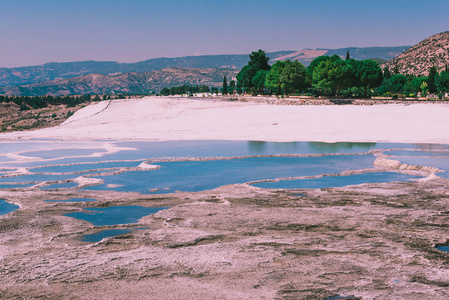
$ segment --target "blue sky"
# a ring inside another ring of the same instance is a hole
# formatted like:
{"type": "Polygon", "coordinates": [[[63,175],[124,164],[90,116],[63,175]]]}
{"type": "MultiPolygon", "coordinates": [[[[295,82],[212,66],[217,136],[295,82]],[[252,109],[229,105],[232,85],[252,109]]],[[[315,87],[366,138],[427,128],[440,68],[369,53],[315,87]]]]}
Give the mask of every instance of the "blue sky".
{"type": "Polygon", "coordinates": [[[258,0],[230,0],[226,1],[208,0],[167,0],[163,1],[143,0],[0,0],[0,67],[10,67],[36,65],[51,62],[93,60],[127,62],[135,62],[151,58],[215,54],[240,54],[262,49],[268,52],[283,50],[301,50],[305,48],[332,48],[413,45],[434,34],[449,30],[448,0],[417,1],[413,0],[280,0],[276,1],[258,0]]]}

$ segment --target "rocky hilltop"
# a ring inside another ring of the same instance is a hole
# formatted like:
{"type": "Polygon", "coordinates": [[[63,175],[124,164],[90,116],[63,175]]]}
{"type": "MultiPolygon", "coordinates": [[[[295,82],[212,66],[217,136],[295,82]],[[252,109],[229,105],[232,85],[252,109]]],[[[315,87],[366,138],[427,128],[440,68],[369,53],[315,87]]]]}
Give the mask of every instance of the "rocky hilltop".
{"type": "Polygon", "coordinates": [[[388,67],[391,71],[397,66],[400,74],[427,75],[430,67],[435,66],[439,72],[449,63],[449,30],[432,36],[422,41],[386,63],[381,67],[388,67]]]}
{"type": "Polygon", "coordinates": [[[186,84],[187,85],[196,85],[221,86],[225,75],[229,80],[237,76],[238,70],[228,69],[207,68],[203,69],[175,68],[166,69],[142,73],[132,72],[119,75],[115,75],[91,74],[68,79],[60,79],[36,83],[18,87],[8,87],[0,88],[0,94],[33,96],[44,95],[69,95],[92,94],[109,94],[114,93],[123,94],[147,94],[153,91],[158,91],[164,87],[168,87],[186,84]]]}
{"type": "Polygon", "coordinates": [[[322,55],[326,55],[331,56],[335,54],[338,55],[344,59],[349,50],[350,57],[357,60],[372,59],[380,61],[387,61],[397,56],[402,53],[410,47],[408,46],[400,46],[398,47],[370,47],[360,48],[354,47],[335,49],[306,49],[275,58],[271,62],[288,59],[293,60],[297,60],[307,66],[317,57],[322,55]]]}

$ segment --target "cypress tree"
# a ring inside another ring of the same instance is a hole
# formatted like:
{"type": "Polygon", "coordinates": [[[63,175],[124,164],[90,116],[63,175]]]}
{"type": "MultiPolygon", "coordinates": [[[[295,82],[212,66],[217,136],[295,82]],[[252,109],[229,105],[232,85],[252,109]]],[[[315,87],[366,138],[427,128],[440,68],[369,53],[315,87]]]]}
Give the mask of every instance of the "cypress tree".
{"type": "Polygon", "coordinates": [[[390,79],[391,77],[391,73],[389,69],[387,68],[389,67],[384,67],[383,73],[384,79],[390,79]]]}
{"type": "Polygon", "coordinates": [[[349,60],[350,58],[349,50],[348,48],[346,55],[346,60],[349,60]]]}
{"type": "Polygon", "coordinates": [[[436,81],[437,71],[435,66],[433,66],[429,69],[429,73],[427,82],[429,93],[435,93],[436,91],[436,81]]]}
{"type": "Polygon", "coordinates": [[[230,90],[232,91],[229,91],[233,94],[234,93],[236,88],[236,84],[234,80],[231,80],[230,83],[230,90]]]}
{"type": "Polygon", "coordinates": [[[226,76],[224,76],[223,82],[223,86],[222,93],[223,95],[227,95],[228,94],[227,89],[227,83],[226,76]]]}

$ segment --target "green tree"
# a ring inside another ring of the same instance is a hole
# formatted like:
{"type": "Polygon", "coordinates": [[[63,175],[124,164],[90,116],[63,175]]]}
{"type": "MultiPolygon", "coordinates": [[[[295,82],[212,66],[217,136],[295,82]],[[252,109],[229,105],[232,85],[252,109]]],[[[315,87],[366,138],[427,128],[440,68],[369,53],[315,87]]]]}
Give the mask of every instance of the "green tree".
{"type": "Polygon", "coordinates": [[[422,91],[421,86],[423,82],[427,82],[428,77],[415,77],[410,81],[410,85],[409,90],[412,92],[417,93],[422,91]]]}
{"type": "Polygon", "coordinates": [[[266,75],[268,71],[264,70],[259,70],[253,78],[252,81],[254,91],[253,94],[263,94],[263,90],[265,86],[265,83],[266,75]]]}
{"type": "Polygon", "coordinates": [[[390,71],[388,67],[384,67],[383,72],[383,77],[386,79],[390,79],[391,77],[392,76],[390,71]]]}
{"type": "Polygon", "coordinates": [[[428,89],[429,93],[436,93],[436,83],[438,75],[437,71],[435,66],[432,66],[429,70],[428,80],[427,81],[428,89]]]}
{"type": "Polygon", "coordinates": [[[305,90],[308,86],[307,72],[303,64],[298,61],[293,61],[287,60],[283,69],[280,75],[281,88],[283,89],[285,93],[290,93],[296,91],[301,91],[305,90]]]}
{"type": "Polygon", "coordinates": [[[259,70],[270,70],[270,67],[268,63],[269,59],[263,50],[260,49],[256,52],[252,52],[250,55],[250,59],[247,65],[243,67],[241,71],[237,75],[238,86],[240,87],[252,89],[253,87],[252,80],[253,78],[259,70]]]}
{"type": "Polygon", "coordinates": [[[367,87],[374,88],[380,86],[382,82],[383,78],[382,71],[378,64],[375,61],[367,59],[369,60],[363,60],[358,63],[358,67],[356,71],[356,75],[361,85],[364,89],[364,96],[367,96],[367,87]]]}
{"type": "Polygon", "coordinates": [[[266,77],[265,86],[272,91],[274,91],[279,96],[282,92],[282,88],[281,75],[286,64],[286,62],[282,61],[277,61],[271,68],[266,75],[266,77]]]}
{"type": "Polygon", "coordinates": [[[407,80],[406,76],[401,74],[396,74],[392,76],[389,81],[390,83],[390,91],[393,93],[399,93],[403,92],[404,88],[405,83],[406,85],[407,80]]]}
{"type": "Polygon", "coordinates": [[[236,88],[236,82],[233,80],[231,80],[229,85],[231,93],[233,94],[235,92],[236,88]]]}
{"type": "Polygon", "coordinates": [[[312,79],[313,75],[313,71],[317,68],[320,63],[329,59],[331,57],[327,56],[318,56],[320,57],[316,57],[310,64],[307,69],[307,72],[310,80],[312,79]]]}
{"type": "Polygon", "coordinates": [[[352,80],[352,70],[350,66],[337,55],[334,55],[323,61],[313,70],[312,81],[314,87],[325,90],[326,91],[330,90],[338,95],[341,89],[348,88],[351,84],[352,80]]]}
{"type": "Polygon", "coordinates": [[[222,93],[223,95],[227,95],[228,94],[227,87],[228,87],[227,85],[227,81],[226,76],[224,76],[223,83],[222,93]]]}
{"type": "Polygon", "coordinates": [[[423,82],[420,88],[421,88],[422,93],[422,97],[425,97],[427,94],[428,90],[428,86],[427,82],[423,82]]]}
{"type": "Polygon", "coordinates": [[[210,92],[210,88],[206,85],[201,85],[203,86],[199,86],[198,91],[198,92],[203,93],[208,93],[210,92]]]}
{"type": "Polygon", "coordinates": [[[348,48],[346,55],[346,60],[349,60],[351,58],[349,53],[349,49],[348,48]]]}
{"type": "Polygon", "coordinates": [[[163,96],[167,96],[170,95],[170,90],[168,88],[164,87],[161,91],[161,95],[163,96]]]}
{"type": "Polygon", "coordinates": [[[436,86],[437,91],[445,93],[449,92],[449,71],[445,71],[447,70],[441,72],[437,79],[436,86]]]}

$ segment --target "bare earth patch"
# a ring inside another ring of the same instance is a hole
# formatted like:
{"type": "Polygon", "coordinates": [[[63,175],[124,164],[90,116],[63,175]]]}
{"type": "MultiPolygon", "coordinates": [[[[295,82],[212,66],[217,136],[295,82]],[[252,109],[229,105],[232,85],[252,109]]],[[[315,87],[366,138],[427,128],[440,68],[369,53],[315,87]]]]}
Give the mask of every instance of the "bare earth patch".
{"type": "Polygon", "coordinates": [[[21,111],[19,106],[13,103],[0,103],[0,132],[8,132],[22,130],[32,130],[53,127],[59,125],[69,118],[73,113],[82,108],[82,104],[76,107],[67,107],[64,105],[49,105],[48,107],[37,109],[21,111]]]}

